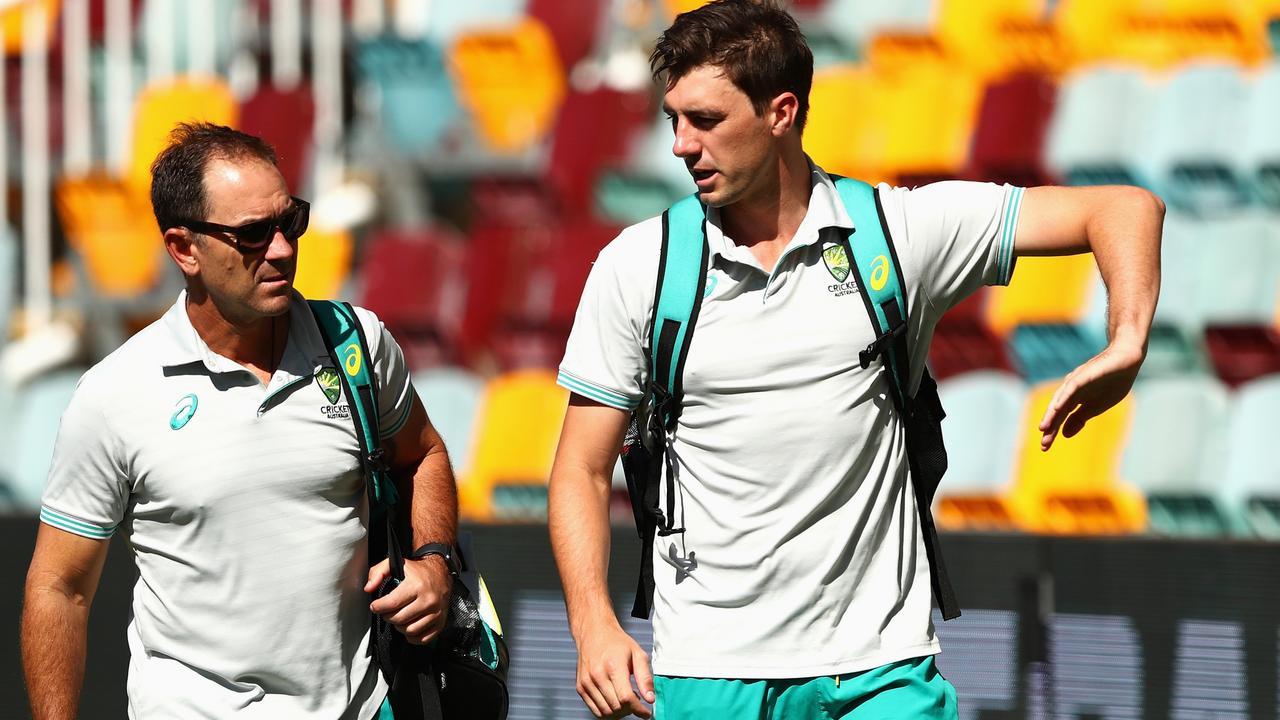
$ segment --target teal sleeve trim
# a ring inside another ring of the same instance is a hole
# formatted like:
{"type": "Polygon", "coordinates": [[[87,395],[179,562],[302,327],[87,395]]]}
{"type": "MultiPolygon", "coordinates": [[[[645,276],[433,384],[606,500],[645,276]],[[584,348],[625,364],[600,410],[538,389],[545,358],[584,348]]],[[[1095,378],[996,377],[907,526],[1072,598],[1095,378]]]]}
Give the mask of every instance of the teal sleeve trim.
{"type": "Polygon", "coordinates": [[[632,401],[622,394],[589,383],[567,373],[560,371],[557,377],[557,384],[571,391],[620,410],[633,411],[638,405],[638,401],[632,401]]]}
{"type": "Polygon", "coordinates": [[[1003,216],[997,262],[997,284],[1003,286],[1010,284],[1014,263],[1014,248],[1017,226],[1024,189],[1020,187],[1012,187],[1008,194],[1003,216]]]}
{"type": "Polygon", "coordinates": [[[407,422],[410,415],[413,403],[411,401],[406,403],[397,420],[385,429],[380,430],[379,435],[380,439],[386,439],[392,437],[400,431],[407,422]]]}
{"type": "Polygon", "coordinates": [[[116,527],[101,527],[50,508],[43,505],[40,512],[40,520],[46,524],[74,534],[93,539],[108,539],[115,533],[116,527]]]}

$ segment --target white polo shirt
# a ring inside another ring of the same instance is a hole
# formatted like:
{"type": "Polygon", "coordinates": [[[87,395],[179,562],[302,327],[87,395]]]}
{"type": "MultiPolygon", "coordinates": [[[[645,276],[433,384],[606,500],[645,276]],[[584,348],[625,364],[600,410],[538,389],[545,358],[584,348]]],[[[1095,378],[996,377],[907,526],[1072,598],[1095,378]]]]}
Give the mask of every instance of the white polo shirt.
{"type": "MultiPolygon", "coordinates": [[[[655,540],[654,671],[663,675],[746,679],[812,677],[853,672],[940,651],[930,619],[931,597],[929,570],[905,459],[904,438],[880,361],[860,369],[857,356],[876,336],[852,276],[840,280],[823,262],[822,249],[853,225],[828,175],[813,166],[811,199],[806,216],[771,274],[752,255],[721,232],[718,211],[710,210],[707,234],[712,261],[684,372],[684,407],[668,447],[677,460],[677,521],[687,532],[655,540]]],[[[944,182],[913,190],[879,186],[882,202],[907,287],[913,388],[918,386],[934,326],[943,312],[984,284],[1008,284],[1021,188],[964,182],[944,182]]],[[[635,409],[646,377],[645,356],[659,260],[661,221],[656,217],[626,229],[600,253],[587,282],[560,372],[559,384],[576,393],[620,409],[635,409]]]]}
{"type": "MultiPolygon", "coordinates": [[[[356,435],[346,399],[327,396],[318,379],[333,364],[307,304],[297,293],[291,301],[289,339],[279,367],[266,388],[243,366],[211,351],[188,320],[184,293],[167,313],[85,373],[62,420],[40,518],[49,525],[87,537],[108,538],[118,529],[126,534],[139,569],[127,634],[131,655],[127,686],[130,718],[372,718],[387,690],[369,655],[369,597],[362,591],[367,574],[367,503],[356,435]]],[[[356,309],[368,340],[378,387],[380,435],[390,438],[407,422],[413,395],[401,349],[371,312],[356,309]]]]}

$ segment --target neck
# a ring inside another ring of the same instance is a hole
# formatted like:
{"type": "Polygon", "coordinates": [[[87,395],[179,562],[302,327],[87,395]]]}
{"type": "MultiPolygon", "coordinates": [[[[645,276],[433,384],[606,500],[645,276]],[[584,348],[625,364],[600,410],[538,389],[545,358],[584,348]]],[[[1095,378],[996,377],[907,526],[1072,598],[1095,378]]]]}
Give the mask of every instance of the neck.
{"type": "Polygon", "coordinates": [[[726,233],[738,244],[748,246],[773,240],[788,242],[794,236],[806,214],[812,189],[808,160],[798,145],[785,149],[779,155],[775,166],[771,167],[759,186],[749,196],[721,209],[721,220],[726,233]]]}
{"type": "Polygon", "coordinates": [[[213,352],[250,368],[274,372],[283,349],[282,336],[287,338],[289,315],[262,317],[236,317],[225,312],[208,293],[199,288],[190,287],[187,294],[186,309],[189,320],[199,336],[213,352]]]}

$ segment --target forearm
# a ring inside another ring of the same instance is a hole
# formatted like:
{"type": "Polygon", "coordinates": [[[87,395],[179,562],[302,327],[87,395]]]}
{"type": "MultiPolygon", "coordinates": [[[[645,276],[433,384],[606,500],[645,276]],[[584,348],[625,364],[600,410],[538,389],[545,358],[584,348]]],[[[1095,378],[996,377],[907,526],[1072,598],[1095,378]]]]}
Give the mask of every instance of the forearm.
{"type": "Polygon", "coordinates": [[[1108,301],[1108,336],[1111,343],[1138,348],[1144,354],[1160,288],[1160,251],[1164,204],[1154,195],[1136,187],[1117,192],[1114,201],[1107,203],[1089,219],[1086,231],[1089,245],[1107,289],[1108,301]]]}
{"type": "Polygon", "coordinates": [[[455,482],[447,453],[442,442],[435,442],[412,473],[403,473],[398,481],[398,489],[408,506],[414,548],[426,543],[453,543],[457,536],[458,506],[455,482]]]}
{"type": "Polygon", "coordinates": [[[578,639],[586,629],[604,623],[618,623],[609,598],[607,575],[611,532],[608,509],[611,479],[578,464],[558,460],[552,474],[549,489],[549,528],[553,552],[563,584],[571,632],[578,639]]]}
{"type": "Polygon", "coordinates": [[[87,598],[70,596],[61,591],[44,585],[28,583],[21,622],[21,649],[24,673],[33,716],[37,720],[50,720],[76,717],[80,692],[83,682],[89,609],[87,598]]]}

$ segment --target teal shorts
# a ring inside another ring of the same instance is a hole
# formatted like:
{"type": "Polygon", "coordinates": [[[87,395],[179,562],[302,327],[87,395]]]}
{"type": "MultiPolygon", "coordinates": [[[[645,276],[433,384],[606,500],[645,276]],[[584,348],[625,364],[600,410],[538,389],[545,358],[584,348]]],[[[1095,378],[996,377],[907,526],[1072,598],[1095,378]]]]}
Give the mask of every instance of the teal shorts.
{"type": "Polygon", "coordinates": [[[768,680],[738,680],[655,676],[655,720],[958,720],[956,688],[938,672],[932,655],[893,663],[862,672],[805,679],[768,680]]]}

